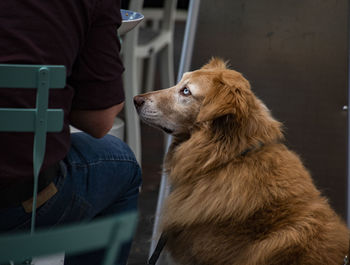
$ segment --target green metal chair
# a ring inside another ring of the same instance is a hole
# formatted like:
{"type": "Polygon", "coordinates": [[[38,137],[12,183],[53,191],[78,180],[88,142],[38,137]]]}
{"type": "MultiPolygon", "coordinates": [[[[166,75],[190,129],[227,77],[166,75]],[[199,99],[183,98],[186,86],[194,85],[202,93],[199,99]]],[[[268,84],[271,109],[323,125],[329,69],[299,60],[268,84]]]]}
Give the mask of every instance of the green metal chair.
{"type": "Polygon", "coordinates": [[[34,132],[33,161],[34,182],[31,233],[0,234],[0,263],[12,261],[19,262],[26,260],[31,260],[31,257],[52,254],[64,251],[68,254],[76,254],[95,249],[106,248],[103,264],[108,265],[113,263],[122,244],[131,239],[136,226],[137,218],[136,212],[129,213],[114,217],[106,218],[88,223],[64,226],[50,230],[48,229],[35,232],[36,201],[38,185],[38,177],[45,153],[46,137],[46,132],[58,132],[62,130],[64,113],[62,109],[48,109],[49,89],[65,88],[66,76],[65,66],[21,65],[0,64],[0,88],[21,88],[36,89],[36,107],[31,109],[27,108],[0,108],[0,132],[34,132]]]}

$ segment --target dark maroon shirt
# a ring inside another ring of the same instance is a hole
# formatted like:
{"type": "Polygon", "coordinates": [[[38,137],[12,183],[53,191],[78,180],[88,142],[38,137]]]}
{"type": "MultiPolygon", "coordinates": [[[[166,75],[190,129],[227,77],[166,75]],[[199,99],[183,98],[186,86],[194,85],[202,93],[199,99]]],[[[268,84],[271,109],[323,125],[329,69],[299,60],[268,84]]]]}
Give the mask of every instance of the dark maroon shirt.
{"type": "MultiPolygon", "coordinates": [[[[48,133],[45,159],[42,170],[64,158],[70,147],[69,123],[68,116],[71,109],[91,110],[104,109],[120,103],[124,101],[124,96],[121,75],[123,71],[123,66],[119,55],[120,45],[117,34],[117,28],[121,25],[120,0],[0,0],[0,63],[65,65],[67,70],[67,85],[63,90],[50,90],[49,108],[63,108],[65,113],[64,130],[59,133],[48,133]]],[[[0,133],[0,190],[13,183],[31,178],[33,174],[32,163],[33,133],[0,133]]],[[[0,107],[33,107],[35,103],[35,92],[22,89],[0,89],[0,107]]]]}

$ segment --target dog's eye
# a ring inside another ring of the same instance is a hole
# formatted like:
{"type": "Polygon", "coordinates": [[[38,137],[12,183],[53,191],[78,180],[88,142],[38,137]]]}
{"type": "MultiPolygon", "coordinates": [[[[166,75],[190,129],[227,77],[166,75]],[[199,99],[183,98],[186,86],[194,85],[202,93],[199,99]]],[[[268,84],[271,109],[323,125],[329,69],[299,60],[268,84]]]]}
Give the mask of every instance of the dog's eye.
{"type": "Polygon", "coordinates": [[[186,87],[181,90],[181,94],[185,95],[186,96],[192,95],[191,94],[190,90],[186,87]]]}

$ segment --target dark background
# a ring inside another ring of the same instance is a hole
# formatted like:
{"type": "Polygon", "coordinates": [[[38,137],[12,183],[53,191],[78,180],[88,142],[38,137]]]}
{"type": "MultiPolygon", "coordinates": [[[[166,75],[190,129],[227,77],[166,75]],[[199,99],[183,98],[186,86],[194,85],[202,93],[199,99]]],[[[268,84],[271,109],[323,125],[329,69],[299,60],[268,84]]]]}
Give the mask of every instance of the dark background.
{"type": "Polygon", "coordinates": [[[348,0],[305,0],[301,1],[289,0],[259,0],[211,1],[201,1],[200,11],[192,64],[192,69],[196,69],[203,65],[212,56],[218,56],[230,61],[232,68],[243,73],[251,83],[253,91],[262,99],[271,110],[273,115],[284,124],[287,145],[301,156],[304,163],[311,173],[317,185],[328,198],[337,212],[346,218],[347,204],[347,112],[342,109],[348,100],[348,0]]]}

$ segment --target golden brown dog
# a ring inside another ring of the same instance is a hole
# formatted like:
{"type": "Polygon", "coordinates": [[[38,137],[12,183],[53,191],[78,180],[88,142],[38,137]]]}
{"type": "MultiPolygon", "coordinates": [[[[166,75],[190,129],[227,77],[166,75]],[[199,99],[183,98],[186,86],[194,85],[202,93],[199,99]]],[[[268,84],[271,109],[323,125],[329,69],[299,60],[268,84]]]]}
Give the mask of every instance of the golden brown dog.
{"type": "Polygon", "coordinates": [[[311,265],[341,265],[348,248],[349,233],[347,228],[315,187],[309,174],[296,154],[288,149],[282,142],[281,124],[272,117],[268,109],[252,92],[248,81],[238,72],[228,69],[223,61],[214,58],[209,63],[199,70],[185,74],[179,84],[171,88],[137,96],[133,99],[141,119],[149,124],[160,128],[173,135],[173,141],[166,158],[165,165],[172,187],[172,191],[163,210],[162,228],[168,237],[167,247],[176,262],[183,265],[292,265],[296,264],[311,265]]]}

